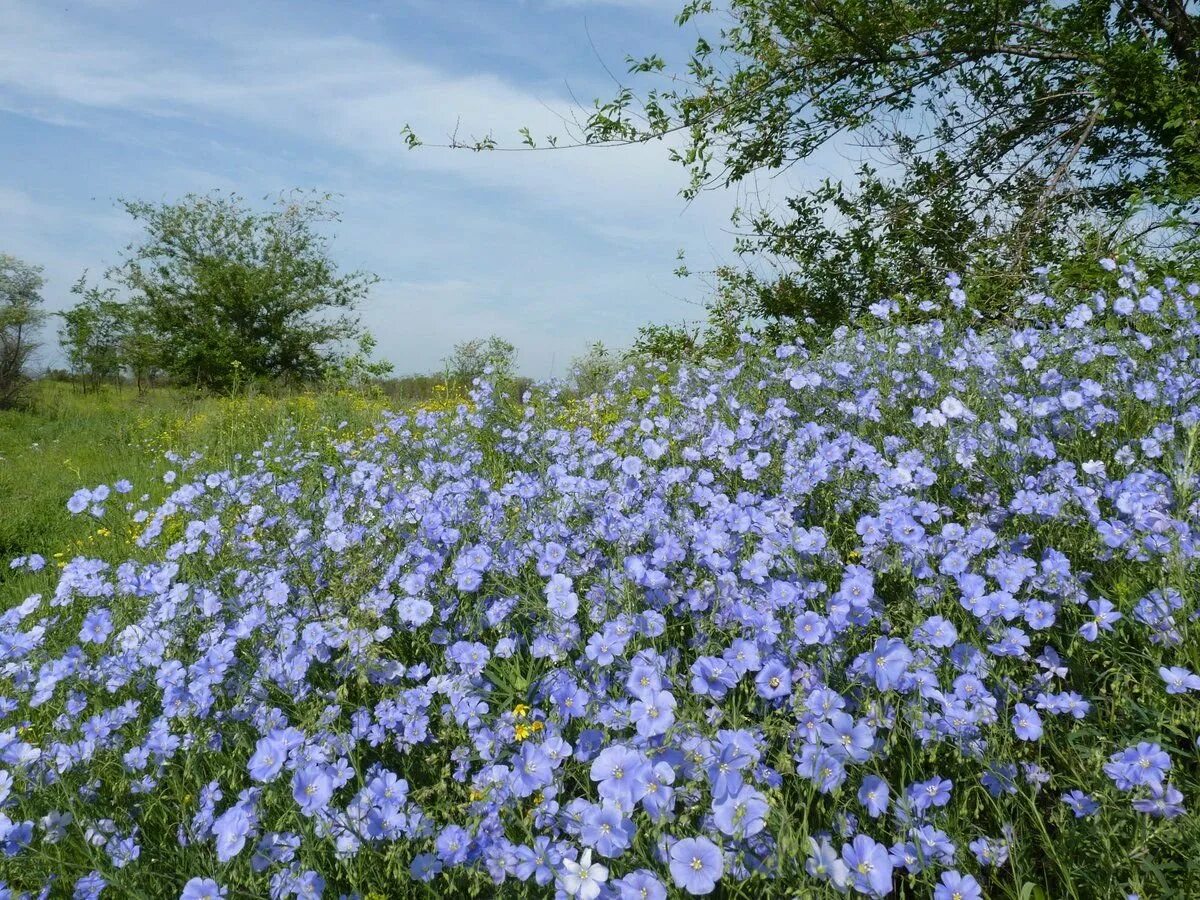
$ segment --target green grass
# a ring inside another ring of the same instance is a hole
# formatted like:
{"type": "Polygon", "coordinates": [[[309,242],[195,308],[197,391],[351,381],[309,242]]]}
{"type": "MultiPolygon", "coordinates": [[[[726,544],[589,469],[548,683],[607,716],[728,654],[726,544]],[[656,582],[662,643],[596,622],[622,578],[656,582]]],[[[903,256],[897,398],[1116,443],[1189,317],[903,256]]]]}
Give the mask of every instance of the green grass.
{"type": "Polygon", "coordinates": [[[29,409],[0,411],[0,559],[31,553],[69,557],[96,538],[95,523],[87,517],[72,516],[65,506],[76,489],[127,479],[133,483],[132,499],[146,492],[156,497],[168,490],[161,477],[167,470],[180,468],[163,455],[170,450],[185,458],[194,453],[203,454],[205,469],[220,469],[230,464],[236,454],[254,451],[270,435],[292,425],[308,440],[326,436],[343,420],[359,428],[374,420],[387,403],[382,398],[349,392],[225,397],[204,396],[168,388],[155,389],[141,396],[134,388],[105,386],[95,393],[84,394],[74,386],[54,381],[35,384],[29,409]]]}

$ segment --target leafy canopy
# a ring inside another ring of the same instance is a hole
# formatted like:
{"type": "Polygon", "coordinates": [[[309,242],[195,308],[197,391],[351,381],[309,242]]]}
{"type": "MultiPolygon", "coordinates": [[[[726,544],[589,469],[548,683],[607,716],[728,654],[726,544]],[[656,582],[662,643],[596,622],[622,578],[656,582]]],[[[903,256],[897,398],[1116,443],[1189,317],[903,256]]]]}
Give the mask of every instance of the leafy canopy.
{"type": "Polygon", "coordinates": [[[14,406],[22,401],[24,389],[28,381],[27,367],[38,345],[34,334],[44,321],[46,314],[42,308],[44,280],[41,267],[28,264],[9,254],[0,253],[0,408],[14,406]]]}
{"type": "MultiPolygon", "coordinates": [[[[614,145],[663,139],[687,173],[686,198],[712,186],[745,185],[745,200],[735,219],[741,265],[717,270],[717,302],[741,319],[783,325],[810,319],[817,325],[845,320],[881,298],[931,294],[946,271],[971,272],[975,308],[1003,311],[1039,262],[1118,249],[1195,251],[1200,205],[1200,4],[1175,0],[690,0],[676,20],[700,34],[684,70],[670,73],[662,57],[629,58],[630,72],[639,77],[668,77],[667,86],[639,92],[626,85],[597,105],[573,137],[575,144],[614,145]],[[856,174],[780,198],[780,172],[804,173],[804,165],[820,148],[859,154],[856,174]],[[761,205],[755,198],[759,184],[773,185],[761,205]]],[[[490,138],[455,145],[487,150],[497,144],[490,138]]],[[[538,146],[524,129],[521,144],[538,146]]]]}
{"type": "MultiPolygon", "coordinates": [[[[641,140],[682,128],[687,144],[673,155],[689,169],[688,196],[711,184],[736,184],[759,172],[790,169],[833,140],[856,142],[883,161],[861,166],[852,187],[828,179],[814,190],[786,198],[782,214],[770,208],[742,212],[741,253],[770,261],[775,278],[757,279],[747,307],[759,318],[772,322],[806,316],[840,320],[882,297],[931,293],[941,272],[970,270],[985,294],[984,309],[1012,296],[1032,265],[1071,252],[1101,253],[1133,238],[1153,237],[1169,246],[1194,235],[1200,216],[1200,17],[1194,4],[1148,0],[1093,2],[805,0],[731,0],[718,44],[700,38],[691,59],[687,86],[648,94],[639,120],[627,91],[597,109],[589,123],[588,140],[641,140]]],[[[712,2],[691,2],[678,18],[681,25],[713,10],[712,2]]],[[[663,61],[654,57],[632,63],[634,72],[661,71],[663,61]]]]}
{"type": "Polygon", "coordinates": [[[88,286],[84,274],[71,290],[82,299],[72,308],[58,314],[62,321],[59,333],[59,341],[71,368],[81,379],[85,390],[95,388],[106,379],[117,378],[126,364],[126,350],[133,336],[133,307],[119,302],[113,289],[88,286]]]}
{"type": "Polygon", "coordinates": [[[455,345],[451,354],[443,360],[448,379],[468,389],[475,379],[489,374],[497,381],[509,380],[515,375],[517,354],[516,346],[496,334],[485,338],[478,338],[461,341],[455,345]]]}
{"type": "Polygon", "coordinates": [[[378,278],[363,272],[341,273],[331,258],[321,224],[338,220],[329,195],[292,194],[282,197],[266,211],[252,210],[238,194],[188,195],[177,203],[122,202],[124,209],[146,229],[143,239],[127,248],[125,261],[108,272],[110,280],[126,292],[140,316],[140,330],[153,335],[158,363],[175,381],[223,390],[246,378],[300,382],[317,379],[346,358],[348,349],[365,337],[354,312],[378,278]]]}

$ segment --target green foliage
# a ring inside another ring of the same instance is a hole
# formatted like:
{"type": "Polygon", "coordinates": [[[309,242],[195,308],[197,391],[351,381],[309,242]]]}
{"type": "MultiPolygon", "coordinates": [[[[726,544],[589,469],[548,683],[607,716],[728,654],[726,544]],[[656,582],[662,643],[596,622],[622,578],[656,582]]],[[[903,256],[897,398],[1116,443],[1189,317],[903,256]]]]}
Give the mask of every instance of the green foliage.
{"type": "MultiPolygon", "coordinates": [[[[744,309],[745,319],[842,322],[884,297],[927,296],[945,271],[966,272],[991,295],[982,308],[1005,309],[1033,265],[1100,242],[1102,252],[1143,247],[1150,234],[1170,244],[1194,244],[1200,209],[1200,17],[1184,4],[1067,2],[924,2],[731,0],[718,44],[700,38],[690,63],[688,88],[648,94],[651,128],[639,127],[627,95],[598,108],[589,139],[637,138],[681,128],[689,142],[674,157],[690,170],[689,197],[708,184],[734,184],[762,172],[788,169],[837,137],[850,135],[885,158],[884,167],[861,166],[855,190],[831,181],[787,200],[783,218],[770,209],[751,212],[739,251],[772,261],[776,273],[755,285],[760,301],[744,309]]],[[[702,0],[688,4],[678,20],[684,25],[715,8],[702,0]]],[[[644,62],[632,65],[635,72],[656,70],[644,62]]]]}
{"type": "MultiPolygon", "coordinates": [[[[85,275],[72,287],[72,292],[81,298],[73,308],[58,314],[62,320],[59,336],[59,340],[73,371],[80,379],[86,391],[95,391],[102,382],[118,377],[123,367],[127,348],[134,343],[132,309],[117,300],[113,289],[87,285],[85,275]]],[[[139,347],[143,340],[139,337],[136,342],[139,347]]]]}
{"type": "MultiPolygon", "coordinates": [[[[1200,15],[1183,4],[1136,0],[1122,4],[1028,0],[940,2],[730,0],[718,43],[699,38],[690,62],[688,87],[648,95],[649,104],[670,111],[656,129],[684,128],[690,144],[675,155],[691,169],[693,192],[714,178],[735,182],[761,169],[774,169],[804,159],[838,133],[853,132],[903,154],[945,159],[987,197],[1027,210],[1026,185],[1041,183],[1037,204],[1084,204],[1119,214],[1131,200],[1146,198],[1162,203],[1194,201],[1200,188],[1200,77],[1200,15]]],[[[599,107],[591,138],[645,137],[626,96],[599,107]]],[[[712,0],[692,0],[679,15],[680,25],[697,21],[716,7],[712,0]]],[[[631,71],[647,71],[644,61],[632,64],[631,71]]]]}
{"type": "Polygon", "coordinates": [[[594,342],[587,351],[572,362],[570,369],[570,376],[573,388],[580,396],[587,396],[598,393],[602,393],[612,385],[613,378],[620,367],[621,359],[600,342],[594,342]]]}
{"type": "MultiPolygon", "coordinates": [[[[1086,252],[1144,257],[1166,249],[1186,263],[1200,254],[1200,12],[1194,4],[1164,0],[986,0],[688,0],[676,22],[699,33],[685,72],[670,73],[661,55],[628,60],[632,76],[666,79],[669,85],[639,93],[625,84],[595,108],[573,145],[620,145],[672,138],[671,157],[687,170],[687,199],[710,187],[752,184],[762,176],[798,171],[820,149],[856,147],[864,159],[848,182],[829,181],[755,206],[756,188],[736,216],[742,271],[721,268],[705,346],[727,346],[728,332],[765,324],[776,333],[849,321],[877,300],[928,296],[948,270],[970,276],[985,314],[1003,316],[1040,262],[1086,252]]],[[[668,328],[645,331],[640,343],[668,355],[687,351],[685,332],[668,328]]],[[[490,138],[449,145],[483,151],[497,144],[490,138]]],[[[520,146],[536,149],[527,128],[520,146]]]]}
{"type": "Polygon", "coordinates": [[[344,389],[355,389],[374,390],[379,381],[389,375],[393,368],[392,363],[371,358],[377,344],[375,338],[367,332],[359,336],[356,351],[331,360],[327,365],[321,380],[326,386],[344,389]]]}
{"type": "Polygon", "coordinates": [[[652,323],[641,327],[631,350],[634,355],[675,362],[700,356],[702,349],[699,337],[699,329],[691,328],[685,323],[677,325],[665,325],[652,323]]]}
{"type": "Polygon", "coordinates": [[[444,361],[448,380],[468,388],[473,381],[486,373],[492,375],[496,382],[510,381],[515,375],[517,352],[513,343],[493,334],[486,339],[480,338],[463,341],[455,345],[452,352],[444,361]]]}
{"type": "Polygon", "coordinates": [[[143,371],[154,362],[179,383],[224,391],[244,380],[314,381],[354,356],[347,346],[362,348],[363,331],[353,313],[378,278],[362,272],[339,273],[318,226],[337,219],[330,197],[293,194],[281,198],[266,212],[255,211],[238,195],[189,195],[177,203],[122,202],[126,211],[145,228],[145,236],[127,249],[125,262],[109,271],[108,278],[125,292],[136,314],[138,342],[128,347],[128,364],[143,371]]]}
{"type": "MultiPolygon", "coordinates": [[[[143,490],[161,497],[173,489],[161,479],[165,470],[178,467],[163,457],[166,450],[176,451],[184,458],[200,455],[213,467],[232,466],[271,436],[293,432],[304,443],[328,446],[342,421],[357,430],[374,422],[385,407],[382,401],[363,394],[334,391],[309,394],[214,396],[177,388],[157,387],[144,391],[103,383],[85,394],[68,383],[40,379],[30,386],[31,403],[25,409],[0,411],[0,544],[0,560],[35,551],[62,562],[82,552],[106,555],[129,545],[130,536],[69,514],[65,503],[81,483],[111,483],[127,477],[143,490]]],[[[0,609],[16,595],[3,595],[6,576],[0,573],[0,609]]]]}
{"type": "Polygon", "coordinates": [[[45,283],[41,267],[30,265],[8,254],[0,253],[0,409],[20,405],[24,400],[28,377],[27,366],[38,346],[34,336],[47,315],[41,308],[43,301],[41,291],[45,283]]]}

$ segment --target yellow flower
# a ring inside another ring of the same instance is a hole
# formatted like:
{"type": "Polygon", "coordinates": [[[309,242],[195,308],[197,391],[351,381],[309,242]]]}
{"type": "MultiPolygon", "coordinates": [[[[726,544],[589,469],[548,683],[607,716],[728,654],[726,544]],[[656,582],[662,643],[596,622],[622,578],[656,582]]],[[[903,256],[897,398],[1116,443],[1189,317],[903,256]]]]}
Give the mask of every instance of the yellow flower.
{"type": "Polygon", "coordinates": [[[530,706],[523,704],[517,704],[513,709],[513,715],[519,719],[525,718],[530,713],[530,706]]]}

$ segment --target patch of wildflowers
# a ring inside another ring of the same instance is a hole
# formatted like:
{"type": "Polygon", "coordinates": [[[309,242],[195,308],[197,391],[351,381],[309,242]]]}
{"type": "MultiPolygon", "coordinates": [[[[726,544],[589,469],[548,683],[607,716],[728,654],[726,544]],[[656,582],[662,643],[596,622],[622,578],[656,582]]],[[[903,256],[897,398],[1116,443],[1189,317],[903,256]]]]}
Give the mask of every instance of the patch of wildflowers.
{"type": "Polygon", "coordinates": [[[1016,322],[981,331],[952,311],[967,299],[958,276],[948,279],[951,304],[875,302],[869,327],[844,326],[822,343],[742,348],[731,361],[629,367],[580,410],[549,386],[512,398],[482,379],[460,405],[388,415],[374,429],[309,445],[287,433],[218,471],[174,455],[158,502],[112,503],[130,484],[83,488],[66,502],[76,515],[128,515],[140,528],[127,559],[18,557],[4,576],[35,587],[0,614],[0,838],[26,893],[52,883],[47,847],[86,862],[52,890],[88,896],[142,892],[146,868],[172,856],[223,868],[191,873],[184,889],[200,896],[353,896],[351,873],[382,857],[380,893],[402,893],[409,878],[443,894],[469,887],[503,896],[510,884],[587,899],[715,893],[749,879],[766,895],[809,888],[881,897],[900,889],[941,900],[977,900],[981,884],[1009,884],[1012,860],[1045,854],[1027,804],[1072,840],[1104,828],[1116,847],[1149,833],[1147,854],[1180,855],[1197,784],[1194,762],[1200,489],[1194,449],[1200,424],[1199,292],[1147,281],[1113,262],[1121,296],[1031,297],[1016,322]],[[918,325],[895,324],[910,306],[931,315],[918,325]]]}

